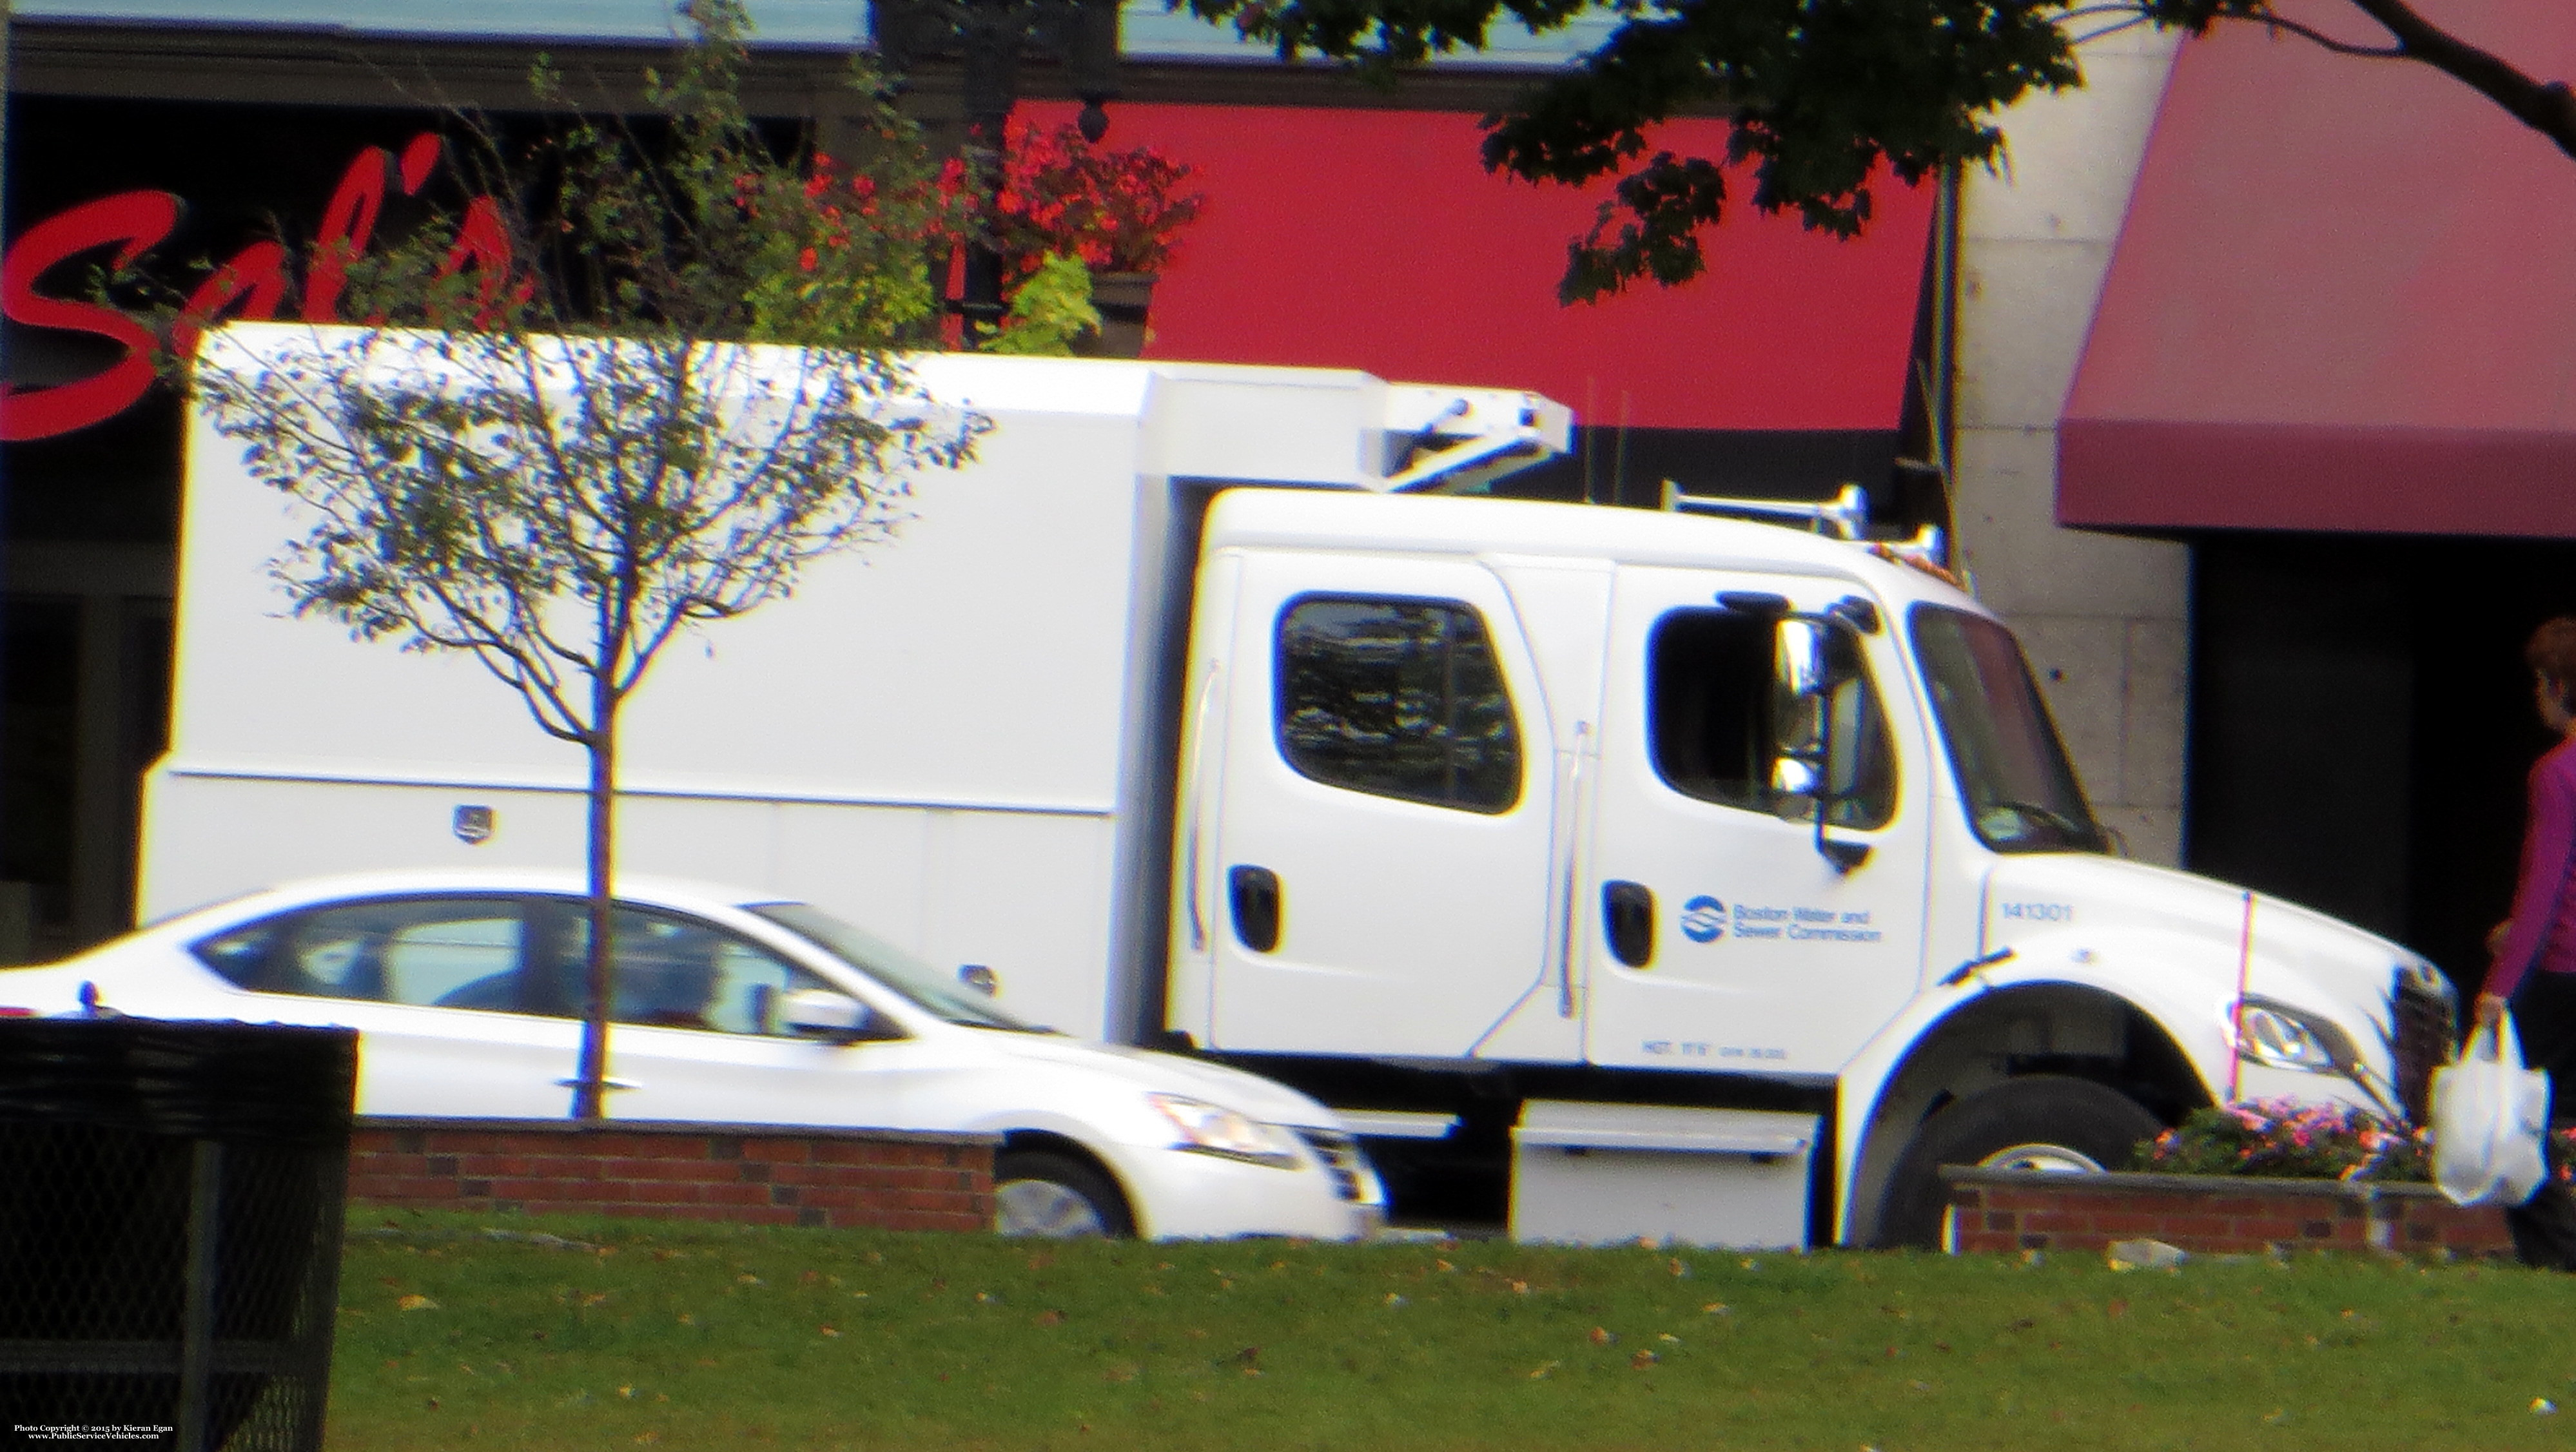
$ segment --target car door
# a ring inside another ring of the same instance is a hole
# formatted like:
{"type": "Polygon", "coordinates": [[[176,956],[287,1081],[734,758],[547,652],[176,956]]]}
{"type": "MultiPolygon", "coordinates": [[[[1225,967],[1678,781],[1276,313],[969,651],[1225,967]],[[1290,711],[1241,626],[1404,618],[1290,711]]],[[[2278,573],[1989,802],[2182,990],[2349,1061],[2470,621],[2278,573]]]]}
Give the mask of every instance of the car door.
{"type": "Polygon", "coordinates": [[[1208,753],[1218,783],[1206,846],[1193,842],[1191,902],[1209,906],[1210,1038],[1220,1049],[1456,1056],[1472,1053],[1546,974],[1554,755],[1536,673],[1501,580],[1476,562],[1250,551],[1242,554],[1222,698],[1222,751],[1208,753]]]}
{"type": "Polygon", "coordinates": [[[579,1026],[532,1010],[523,973],[531,940],[525,899],[507,895],[425,896],[379,898],[305,908],[237,928],[194,945],[194,952],[228,984],[226,1014],[243,1020],[345,1026],[360,1031],[357,1111],[371,1115],[518,1118],[558,1117],[568,1113],[579,1026]]]}
{"type": "MultiPolygon", "coordinates": [[[[778,1003],[787,992],[843,988],[765,945],[692,915],[623,905],[616,912],[612,934],[613,1022],[609,1035],[608,1112],[612,1118],[720,1123],[909,1126],[903,1086],[922,1055],[918,1043],[897,1037],[844,1042],[794,1032],[779,1022],[778,1003]]],[[[564,899],[548,908],[555,922],[542,932],[568,999],[577,998],[586,962],[587,906],[564,899]]]]}
{"type": "Polygon", "coordinates": [[[1903,691],[1902,661],[1884,628],[1865,635],[1721,604],[1720,596],[1819,613],[1850,594],[1848,585],[1800,577],[1629,566],[1616,578],[1591,866],[1586,1055],[1599,1064],[1828,1076],[1911,997],[1920,978],[1928,819],[1919,735],[1885,709],[1887,688],[1903,691]],[[1822,730],[1834,735],[1830,837],[1865,857],[1847,868],[1820,849],[1810,782],[1822,730]],[[1829,654],[1827,680],[1814,674],[1819,640],[1829,654]]]}

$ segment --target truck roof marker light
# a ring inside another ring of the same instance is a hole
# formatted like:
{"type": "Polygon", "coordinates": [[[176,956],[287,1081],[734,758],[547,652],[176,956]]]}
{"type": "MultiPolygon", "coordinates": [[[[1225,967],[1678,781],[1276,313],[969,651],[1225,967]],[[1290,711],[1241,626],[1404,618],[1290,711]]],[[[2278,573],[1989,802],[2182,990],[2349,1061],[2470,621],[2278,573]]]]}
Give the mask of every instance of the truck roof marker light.
{"type": "Polygon", "coordinates": [[[1875,604],[1858,596],[1846,596],[1827,607],[1826,614],[1847,622],[1862,635],[1876,635],[1881,627],[1880,614],[1875,604]]]}

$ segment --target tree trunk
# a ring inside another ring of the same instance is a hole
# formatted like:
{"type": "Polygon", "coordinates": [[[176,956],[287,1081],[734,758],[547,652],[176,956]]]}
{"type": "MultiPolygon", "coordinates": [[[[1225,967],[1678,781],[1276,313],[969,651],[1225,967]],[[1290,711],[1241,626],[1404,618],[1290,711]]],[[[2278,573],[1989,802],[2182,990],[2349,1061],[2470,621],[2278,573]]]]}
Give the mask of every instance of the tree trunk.
{"type": "Polygon", "coordinates": [[[602,680],[594,687],[591,731],[586,745],[589,753],[587,872],[588,926],[585,972],[586,1007],[572,1114],[577,1120],[605,1119],[609,1020],[613,1003],[611,898],[617,701],[602,680]]]}

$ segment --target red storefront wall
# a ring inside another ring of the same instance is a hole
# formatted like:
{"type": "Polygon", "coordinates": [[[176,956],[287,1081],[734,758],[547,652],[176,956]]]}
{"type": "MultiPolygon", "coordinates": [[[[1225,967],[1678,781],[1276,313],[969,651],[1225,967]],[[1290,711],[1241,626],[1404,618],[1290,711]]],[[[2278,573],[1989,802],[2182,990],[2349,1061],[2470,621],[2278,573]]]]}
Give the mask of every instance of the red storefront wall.
{"type": "MultiPolygon", "coordinates": [[[[1898,422],[1932,207],[1931,191],[1888,183],[1877,192],[1878,220],[1848,243],[1736,204],[1708,238],[1709,273],[1676,289],[1643,286],[1600,305],[1559,306],[1555,294],[1569,239],[1588,226],[1607,188],[1538,187],[1488,174],[1479,163],[1477,118],[1459,112],[1141,105],[1113,105],[1111,145],[1155,147],[1196,167],[1209,203],[1154,295],[1148,357],[1360,368],[1391,379],[1530,388],[1574,407],[1580,422],[1666,429],[1886,430],[1898,422]]],[[[1723,152],[1725,124],[1695,120],[1674,125],[1659,144],[1710,156],[1723,152]]],[[[1026,114],[1045,125],[1071,118],[1071,106],[1029,106],[1026,114]]]]}

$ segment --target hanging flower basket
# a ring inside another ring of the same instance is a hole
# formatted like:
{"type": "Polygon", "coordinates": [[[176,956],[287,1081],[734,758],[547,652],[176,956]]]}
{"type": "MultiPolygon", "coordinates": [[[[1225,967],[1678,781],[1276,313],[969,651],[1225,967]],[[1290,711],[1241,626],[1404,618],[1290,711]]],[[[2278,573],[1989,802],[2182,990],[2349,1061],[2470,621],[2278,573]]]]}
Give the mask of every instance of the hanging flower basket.
{"type": "Polygon", "coordinates": [[[999,174],[985,193],[956,161],[942,177],[942,194],[959,204],[957,246],[980,238],[1001,254],[1004,292],[1010,295],[1041,272],[1051,257],[1077,260],[1090,274],[1090,306],[1101,314],[1100,325],[1070,338],[1071,351],[1081,356],[1138,358],[1149,335],[1147,320],[1156,277],[1174,258],[1180,234],[1203,210],[1205,195],[1186,188],[1195,169],[1150,148],[1111,150],[1093,144],[1070,123],[1050,130],[1016,120],[1007,129],[999,174]]]}
{"type": "Polygon", "coordinates": [[[1099,329],[1076,338],[1072,349],[1077,356],[1103,358],[1140,358],[1148,335],[1147,319],[1158,274],[1147,272],[1094,272],[1092,276],[1092,303],[1102,319],[1099,329]]]}

